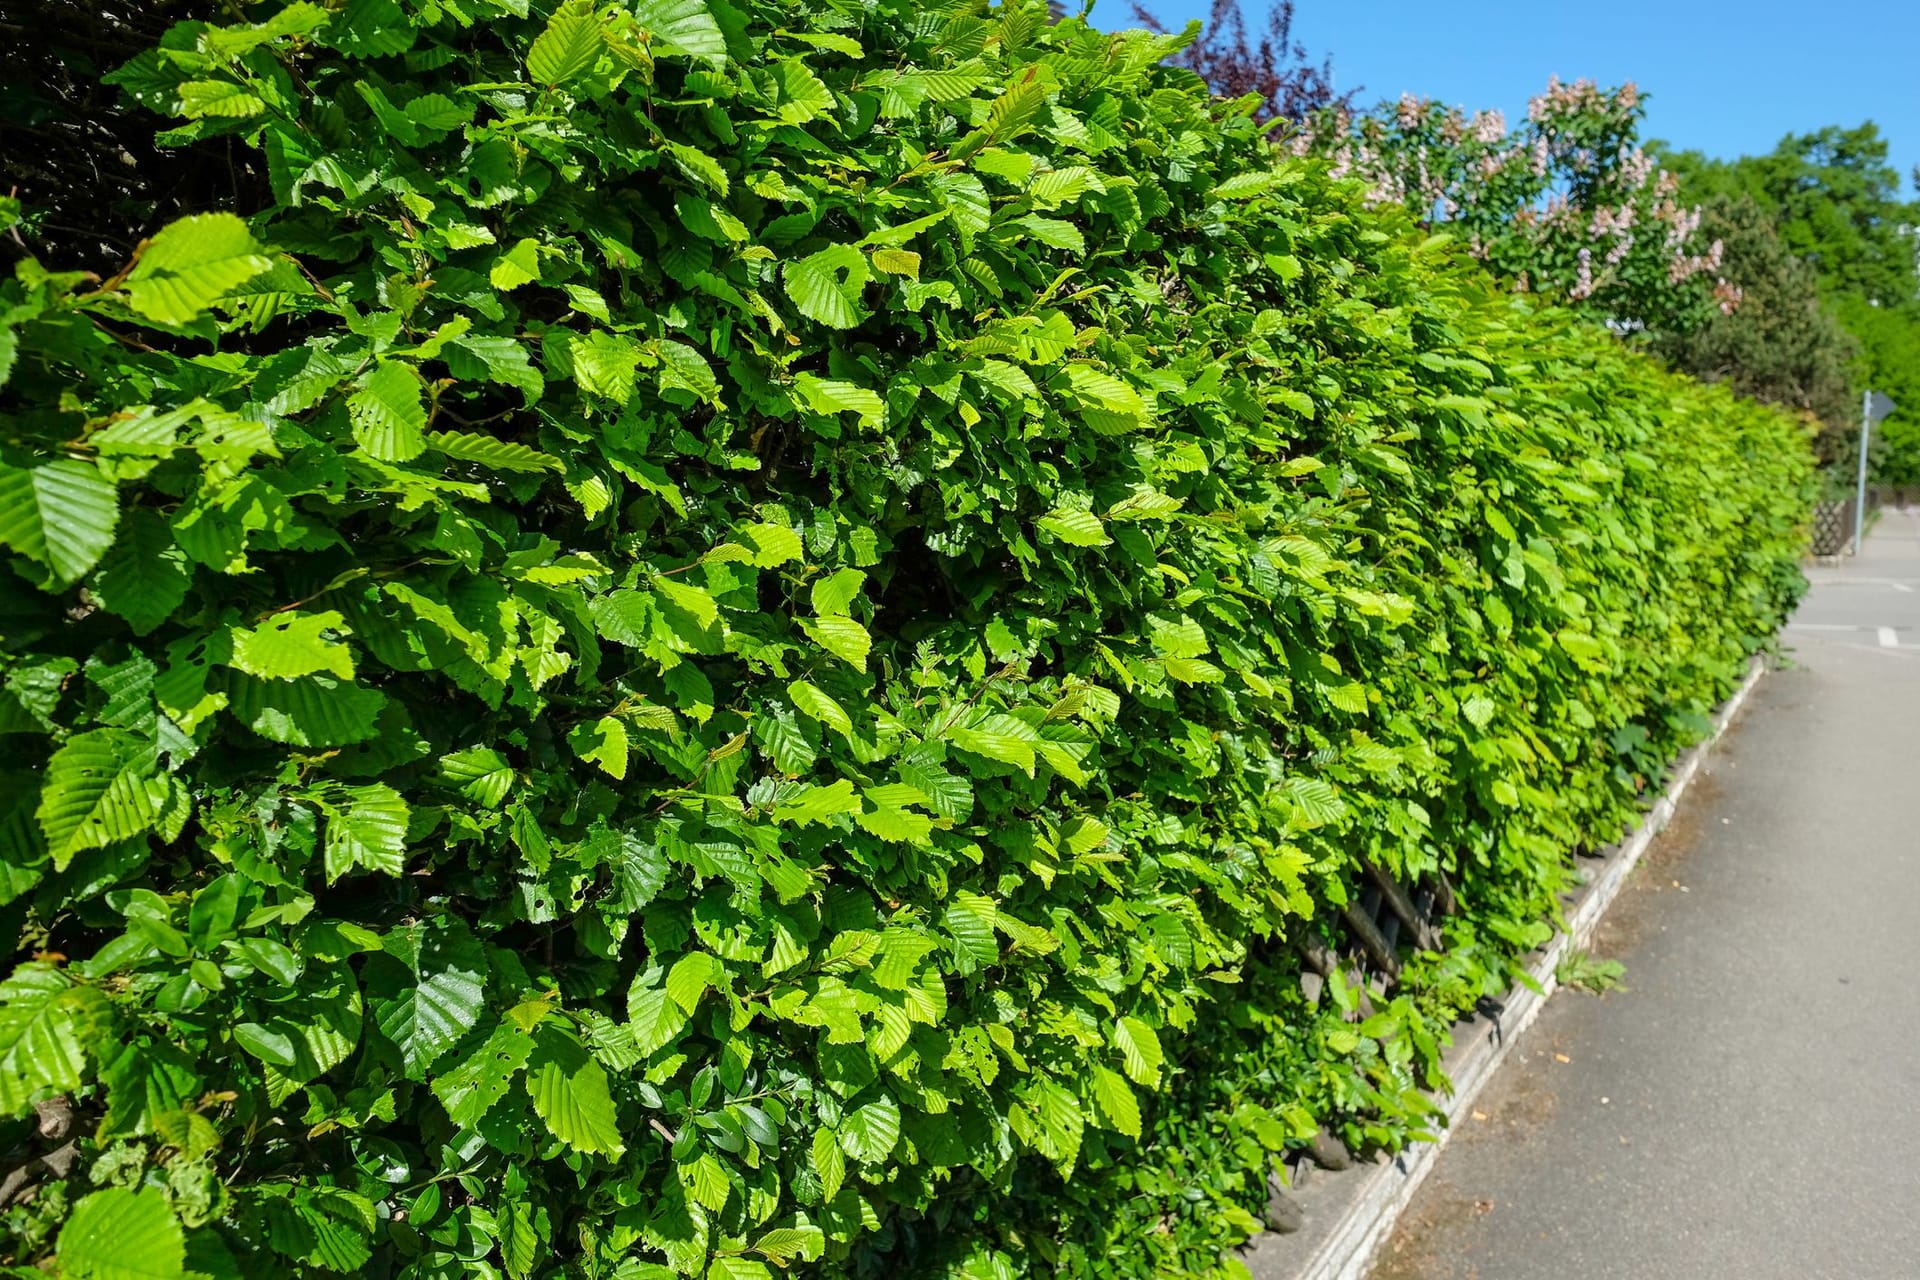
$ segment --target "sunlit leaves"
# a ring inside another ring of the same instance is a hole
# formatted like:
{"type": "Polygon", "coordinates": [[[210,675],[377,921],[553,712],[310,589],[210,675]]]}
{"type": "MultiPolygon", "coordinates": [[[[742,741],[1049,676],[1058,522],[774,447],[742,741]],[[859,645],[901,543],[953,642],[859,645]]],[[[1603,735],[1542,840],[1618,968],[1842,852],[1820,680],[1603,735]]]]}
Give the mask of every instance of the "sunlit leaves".
{"type": "Polygon", "coordinates": [[[832,328],[845,329],[858,324],[864,316],[860,303],[862,291],[871,274],[866,257],[851,245],[835,245],[819,250],[805,258],[788,262],[783,269],[782,278],[787,295],[804,316],[832,328]]]}
{"type": "Polygon", "coordinates": [[[61,1274],[84,1280],[168,1280],[186,1275],[184,1234],[163,1192],[156,1188],[130,1189],[110,1186],[79,1199],[60,1234],[57,1251],[61,1274]]]}
{"type": "MultiPolygon", "coordinates": [[[[266,271],[273,264],[240,218],[227,212],[191,216],[168,224],[144,248],[126,281],[128,305],[143,317],[161,324],[186,325],[239,285],[266,271]]],[[[221,100],[230,106],[239,100],[229,94],[221,100]]]]}
{"type": "Polygon", "coordinates": [[[17,467],[0,460],[0,545],[43,566],[45,581],[61,587],[87,573],[110,547],[119,513],[116,491],[95,466],[71,459],[60,459],[29,467],[17,467]]]}
{"type": "Polygon", "coordinates": [[[590,0],[567,0],[556,11],[546,27],[534,41],[527,55],[528,76],[537,83],[548,85],[562,84],[591,69],[605,44],[602,28],[590,0]]]}

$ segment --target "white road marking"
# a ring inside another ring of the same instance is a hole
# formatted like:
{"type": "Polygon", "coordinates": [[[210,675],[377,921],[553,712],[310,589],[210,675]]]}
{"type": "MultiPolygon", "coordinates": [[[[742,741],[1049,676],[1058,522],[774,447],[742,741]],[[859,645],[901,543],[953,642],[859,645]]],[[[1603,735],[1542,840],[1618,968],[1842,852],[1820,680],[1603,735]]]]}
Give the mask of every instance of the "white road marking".
{"type": "Polygon", "coordinates": [[[1914,587],[1903,582],[1894,581],[1889,584],[1895,591],[1906,593],[1913,593],[1914,587]]]}
{"type": "Polygon", "coordinates": [[[1895,648],[1899,647],[1898,639],[1894,628],[1887,626],[1881,626],[1877,628],[1878,640],[1881,647],[1890,648],[1895,648]]]}
{"type": "Polygon", "coordinates": [[[1854,632],[1869,629],[1855,624],[1825,624],[1793,621],[1787,624],[1789,629],[1816,631],[1854,632]]]}

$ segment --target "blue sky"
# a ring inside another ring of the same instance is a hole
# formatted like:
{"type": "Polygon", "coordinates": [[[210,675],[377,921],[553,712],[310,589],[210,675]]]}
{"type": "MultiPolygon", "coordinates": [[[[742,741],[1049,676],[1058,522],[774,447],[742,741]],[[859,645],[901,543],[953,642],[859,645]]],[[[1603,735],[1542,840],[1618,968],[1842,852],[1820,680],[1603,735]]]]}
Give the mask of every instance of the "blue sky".
{"type": "MultiPolygon", "coordinates": [[[[1558,0],[1413,3],[1402,0],[1296,0],[1296,35],[1315,57],[1332,54],[1339,87],[1363,86],[1363,104],[1408,91],[1472,108],[1501,107],[1512,120],[1553,73],[1566,81],[1585,76],[1610,86],[1631,78],[1651,95],[1644,136],[1726,157],[1769,151],[1784,134],[1876,120],[1902,177],[1902,194],[1912,197],[1911,169],[1920,161],[1920,0],[1828,0],[1823,5],[1767,0],[1627,0],[1580,3],[1558,0]]],[[[1208,13],[1209,0],[1155,0],[1146,6],[1172,29],[1208,13]]],[[[1098,0],[1093,21],[1109,28],[1132,24],[1127,0],[1098,0]]],[[[1249,19],[1264,24],[1268,0],[1243,0],[1249,19]]]]}

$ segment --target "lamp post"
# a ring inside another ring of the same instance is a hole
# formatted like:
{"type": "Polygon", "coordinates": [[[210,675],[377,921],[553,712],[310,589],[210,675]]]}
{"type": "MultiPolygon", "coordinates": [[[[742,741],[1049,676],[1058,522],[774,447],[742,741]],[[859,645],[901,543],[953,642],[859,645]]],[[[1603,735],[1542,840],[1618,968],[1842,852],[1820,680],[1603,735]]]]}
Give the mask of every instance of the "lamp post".
{"type": "Polygon", "coordinates": [[[1895,402],[1883,393],[1865,390],[1862,401],[1862,419],[1857,478],[1857,489],[1853,541],[1853,554],[1857,556],[1862,548],[1866,491],[1867,462],[1871,428],[1891,414],[1896,407],[1895,402]]]}

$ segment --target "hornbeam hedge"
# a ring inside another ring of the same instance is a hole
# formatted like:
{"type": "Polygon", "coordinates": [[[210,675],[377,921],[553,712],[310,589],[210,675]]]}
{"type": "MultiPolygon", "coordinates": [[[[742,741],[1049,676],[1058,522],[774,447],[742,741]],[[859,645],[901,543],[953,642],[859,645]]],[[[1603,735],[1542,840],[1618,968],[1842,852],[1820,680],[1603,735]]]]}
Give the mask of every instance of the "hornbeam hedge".
{"type": "Polygon", "coordinates": [[[1043,4],[758,1],[270,0],[183,24],[110,78],[182,147],[230,154],[239,205],[175,220],[101,275],[22,262],[0,290],[0,927],[18,948],[0,991],[0,1259],[14,1275],[514,1277],[1153,1276],[1231,1273],[1274,1154],[1329,1123],[1359,1145],[1391,1148],[1427,1133],[1447,1025],[1547,936],[1577,848],[1611,839],[1794,599],[1809,451],[1787,418],[1671,375],[1575,318],[1503,297],[1458,251],[1267,144],[1250,111],[1161,63],[1180,39],[1047,22],[1043,4]],[[1366,859],[1407,881],[1446,869],[1461,909],[1367,1017],[1343,980],[1310,1007],[1293,956],[1332,929],[1366,859]]]}

